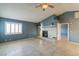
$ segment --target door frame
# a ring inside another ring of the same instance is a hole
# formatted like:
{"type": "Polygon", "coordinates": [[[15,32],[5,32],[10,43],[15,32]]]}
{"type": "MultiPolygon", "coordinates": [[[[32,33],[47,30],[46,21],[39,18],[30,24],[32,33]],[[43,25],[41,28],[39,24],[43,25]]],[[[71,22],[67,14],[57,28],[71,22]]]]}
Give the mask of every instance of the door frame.
{"type": "Polygon", "coordinates": [[[58,23],[57,26],[57,40],[61,40],[61,24],[67,24],[68,25],[68,29],[67,40],[69,40],[69,29],[70,23],[58,23]]]}

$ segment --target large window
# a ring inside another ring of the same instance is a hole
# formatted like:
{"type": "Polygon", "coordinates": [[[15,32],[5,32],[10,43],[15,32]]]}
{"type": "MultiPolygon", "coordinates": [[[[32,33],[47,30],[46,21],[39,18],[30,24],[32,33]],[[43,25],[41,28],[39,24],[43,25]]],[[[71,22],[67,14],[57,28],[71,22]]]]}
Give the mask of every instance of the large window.
{"type": "Polygon", "coordinates": [[[5,34],[22,34],[22,24],[21,23],[17,23],[7,22],[5,24],[5,34]]]}

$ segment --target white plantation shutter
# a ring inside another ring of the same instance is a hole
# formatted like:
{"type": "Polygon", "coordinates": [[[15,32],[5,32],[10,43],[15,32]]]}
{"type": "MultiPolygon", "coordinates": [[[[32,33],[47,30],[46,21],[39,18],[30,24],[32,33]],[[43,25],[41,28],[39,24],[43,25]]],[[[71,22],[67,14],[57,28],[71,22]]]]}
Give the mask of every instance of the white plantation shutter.
{"type": "Polygon", "coordinates": [[[11,34],[15,34],[15,30],[14,32],[15,28],[14,30],[14,24],[9,24],[12,26],[10,28],[11,34]]]}
{"type": "Polygon", "coordinates": [[[6,28],[5,33],[8,34],[22,34],[22,24],[20,23],[16,23],[6,22],[5,25],[5,30],[6,28]]]}
{"type": "Polygon", "coordinates": [[[18,34],[18,33],[19,28],[18,30],[18,24],[15,24],[15,33],[18,34]]]}
{"type": "Polygon", "coordinates": [[[9,34],[10,32],[10,24],[8,23],[7,22],[5,27],[6,27],[5,31],[6,29],[6,34],[9,34]]]}
{"type": "Polygon", "coordinates": [[[19,33],[22,33],[22,24],[19,24],[19,33]]]}

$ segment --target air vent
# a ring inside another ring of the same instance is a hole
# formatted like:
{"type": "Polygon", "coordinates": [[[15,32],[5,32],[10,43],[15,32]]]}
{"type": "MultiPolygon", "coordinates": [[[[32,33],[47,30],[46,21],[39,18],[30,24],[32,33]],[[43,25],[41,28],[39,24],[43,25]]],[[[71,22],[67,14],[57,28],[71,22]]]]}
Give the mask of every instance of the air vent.
{"type": "Polygon", "coordinates": [[[79,18],[79,12],[75,12],[75,18],[79,18]]]}

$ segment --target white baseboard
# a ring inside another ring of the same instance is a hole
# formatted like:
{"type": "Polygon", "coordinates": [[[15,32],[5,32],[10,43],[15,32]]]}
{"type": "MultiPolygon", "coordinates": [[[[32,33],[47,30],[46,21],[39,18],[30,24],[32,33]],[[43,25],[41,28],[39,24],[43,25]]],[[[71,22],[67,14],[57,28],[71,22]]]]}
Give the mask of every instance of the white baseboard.
{"type": "Polygon", "coordinates": [[[77,45],[79,45],[79,43],[70,41],[70,43],[77,45]]]}

